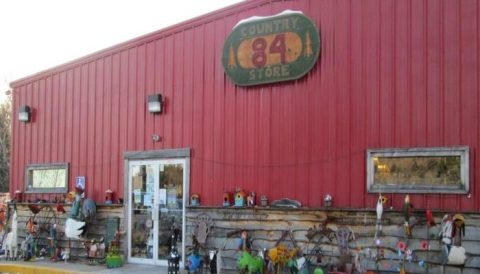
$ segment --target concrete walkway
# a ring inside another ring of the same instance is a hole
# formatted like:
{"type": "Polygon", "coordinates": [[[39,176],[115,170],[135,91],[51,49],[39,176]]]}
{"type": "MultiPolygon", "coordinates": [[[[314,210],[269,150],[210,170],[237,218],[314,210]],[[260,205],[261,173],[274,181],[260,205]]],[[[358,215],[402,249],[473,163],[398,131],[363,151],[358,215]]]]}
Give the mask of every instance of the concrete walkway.
{"type": "Polygon", "coordinates": [[[77,273],[81,274],[90,273],[105,273],[120,274],[125,273],[146,274],[167,273],[167,268],[165,267],[147,265],[133,264],[126,264],[122,267],[118,268],[109,269],[104,265],[89,265],[82,262],[70,263],[72,262],[52,262],[48,260],[38,260],[34,262],[14,261],[8,261],[2,260],[0,263],[0,273],[42,274],[68,274],[77,273]]]}

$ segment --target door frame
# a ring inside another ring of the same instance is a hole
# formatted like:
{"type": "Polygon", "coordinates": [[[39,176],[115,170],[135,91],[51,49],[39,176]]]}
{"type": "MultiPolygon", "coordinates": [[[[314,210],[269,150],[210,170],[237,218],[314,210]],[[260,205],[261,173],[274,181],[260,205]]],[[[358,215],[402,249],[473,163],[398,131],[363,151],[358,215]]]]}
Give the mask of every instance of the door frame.
{"type": "Polygon", "coordinates": [[[190,156],[191,152],[190,148],[182,148],[180,149],[150,150],[151,151],[128,151],[124,153],[124,197],[128,197],[124,201],[124,228],[126,225],[127,231],[127,244],[124,248],[124,254],[126,254],[127,261],[130,263],[149,264],[167,266],[168,262],[165,260],[159,260],[158,258],[144,259],[139,258],[131,260],[130,255],[131,241],[130,243],[131,233],[130,229],[131,225],[130,213],[131,207],[131,196],[129,192],[130,182],[130,162],[152,162],[166,160],[182,160],[184,164],[183,185],[184,186],[183,193],[182,235],[182,250],[181,267],[184,267],[185,257],[185,248],[186,216],[186,207],[188,203],[190,180],[190,156]]]}

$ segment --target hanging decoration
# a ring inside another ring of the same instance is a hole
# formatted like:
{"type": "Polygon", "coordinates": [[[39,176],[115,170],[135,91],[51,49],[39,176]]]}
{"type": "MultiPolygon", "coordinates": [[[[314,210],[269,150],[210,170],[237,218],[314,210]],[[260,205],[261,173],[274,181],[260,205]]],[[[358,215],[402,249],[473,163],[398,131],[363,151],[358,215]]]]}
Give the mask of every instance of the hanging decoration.
{"type": "Polygon", "coordinates": [[[343,268],[344,268],[346,264],[350,262],[351,254],[350,255],[349,245],[349,241],[355,241],[355,235],[351,228],[346,226],[341,226],[335,233],[335,235],[340,254],[339,259],[339,265],[343,268]]]}
{"type": "Polygon", "coordinates": [[[413,211],[413,206],[410,201],[410,196],[407,194],[405,197],[403,210],[405,219],[404,226],[405,235],[410,238],[411,236],[412,238],[412,233],[413,223],[411,219],[412,209],[413,211]]]}
{"type": "Polygon", "coordinates": [[[448,256],[452,242],[452,237],[451,239],[452,231],[452,222],[451,218],[449,214],[445,214],[443,218],[442,217],[441,229],[439,233],[440,239],[441,237],[442,247],[442,252],[445,264],[448,260],[448,256]]]}
{"type": "Polygon", "coordinates": [[[383,204],[386,203],[387,199],[387,198],[380,193],[377,201],[376,208],[376,223],[375,234],[374,239],[377,239],[382,230],[382,220],[383,208],[383,204]]]}

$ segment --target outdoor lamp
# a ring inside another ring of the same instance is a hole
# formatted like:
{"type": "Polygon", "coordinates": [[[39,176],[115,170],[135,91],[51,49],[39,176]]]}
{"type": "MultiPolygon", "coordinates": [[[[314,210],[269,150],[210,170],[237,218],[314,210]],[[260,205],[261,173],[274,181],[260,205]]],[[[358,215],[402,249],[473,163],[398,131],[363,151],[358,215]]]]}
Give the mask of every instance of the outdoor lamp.
{"type": "Polygon", "coordinates": [[[162,113],[163,104],[162,100],[162,96],[163,95],[159,94],[148,95],[148,110],[149,112],[154,114],[158,114],[162,113]]]}
{"type": "Polygon", "coordinates": [[[21,106],[18,113],[18,117],[19,121],[24,122],[29,122],[31,117],[31,108],[27,105],[23,106],[21,106]]]}

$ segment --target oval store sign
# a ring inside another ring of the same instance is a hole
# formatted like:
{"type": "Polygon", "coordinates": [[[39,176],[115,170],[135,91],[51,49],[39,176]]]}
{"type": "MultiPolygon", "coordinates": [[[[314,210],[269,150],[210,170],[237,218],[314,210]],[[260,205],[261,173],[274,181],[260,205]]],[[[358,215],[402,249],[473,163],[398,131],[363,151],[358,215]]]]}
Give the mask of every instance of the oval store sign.
{"type": "Polygon", "coordinates": [[[286,11],[272,17],[260,17],[243,20],[237,24],[225,42],[222,59],[223,66],[227,74],[237,85],[246,86],[277,82],[298,79],[307,73],[313,66],[318,58],[320,43],[319,33],[314,24],[311,20],[299,12],[286,11]]]}

